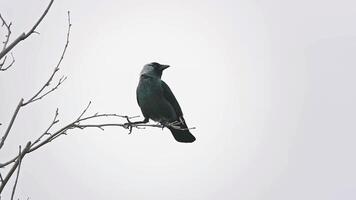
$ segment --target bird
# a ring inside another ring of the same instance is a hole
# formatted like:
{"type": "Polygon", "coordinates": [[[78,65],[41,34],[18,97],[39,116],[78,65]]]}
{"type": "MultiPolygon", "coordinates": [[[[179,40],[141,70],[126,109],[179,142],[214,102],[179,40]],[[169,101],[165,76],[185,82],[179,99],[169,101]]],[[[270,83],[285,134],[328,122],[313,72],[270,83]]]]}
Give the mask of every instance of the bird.
{"type": "Polygon", "coordinates": [[[144,66],[140,74],[139,82],[136,90],[136,94],[137,102],[139,106],[144,117],[144,120],[140,123],[147,123],[150,119],[159,123],[168,128],[171,132],[175,140],[182,143],[193,143],[196,139],[191,133],[183,117],[183,113],[181,108],[175,96],[167,84],[162,80],[161,81],[162,72],[170,66],[157,63],[157,61],[144,65],[144,66]]]}

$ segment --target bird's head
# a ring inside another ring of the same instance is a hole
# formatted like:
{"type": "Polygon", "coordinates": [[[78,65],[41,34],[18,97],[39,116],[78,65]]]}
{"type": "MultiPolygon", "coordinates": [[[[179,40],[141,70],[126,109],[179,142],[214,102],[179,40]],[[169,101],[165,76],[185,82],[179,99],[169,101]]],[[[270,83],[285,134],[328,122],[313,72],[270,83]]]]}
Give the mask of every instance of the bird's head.
{"type": "Polygon", "coordinates": [[[161,78],[163,70],[164,70],[170,66],[168,65],[163,65],[156,62],[151,62],[153,63],[146,64],[143,68],[140,74],[141,76],[143,75],[155,78],[161,78]]]}

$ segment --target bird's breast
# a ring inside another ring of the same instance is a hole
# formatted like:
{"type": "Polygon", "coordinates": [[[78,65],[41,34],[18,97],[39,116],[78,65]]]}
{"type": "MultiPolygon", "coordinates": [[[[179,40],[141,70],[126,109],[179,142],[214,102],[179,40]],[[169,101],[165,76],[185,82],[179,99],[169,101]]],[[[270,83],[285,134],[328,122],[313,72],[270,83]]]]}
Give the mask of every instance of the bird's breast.
{"type": "Polygon", "coordinates": [[[147,107],[151,107],[153,106],[158,102],[156,101],[160,101],[162,98],[161,99],[162,94],[160,86],[156,83],[159,81],[156,81],[148,79],[141,79],[137,88],[137,99],[140,107],[144,107],[147,111],[149,108],[147,107]]]}
{"type": "Polygon", "coordinates": [[[160,86],[156,83],[156,81],[149,80],[145,79],[141,79],[137,88],[137,96],[140,98],[150,99],[155,97],[161,95],[161,90],[160,86]]]}
{"type": "Polygon", "coordinates": [[[137,93],[137,97],[138,103],[144,115],[154,120],[155,121],[167,121],[167,119],[174,118],[174,113],[171,107],[165,99],[162,92],[162,89],[160,80],[152,80],[150,78],[146,79],[141,79],[138,85],[136,93],[137,93]]]}

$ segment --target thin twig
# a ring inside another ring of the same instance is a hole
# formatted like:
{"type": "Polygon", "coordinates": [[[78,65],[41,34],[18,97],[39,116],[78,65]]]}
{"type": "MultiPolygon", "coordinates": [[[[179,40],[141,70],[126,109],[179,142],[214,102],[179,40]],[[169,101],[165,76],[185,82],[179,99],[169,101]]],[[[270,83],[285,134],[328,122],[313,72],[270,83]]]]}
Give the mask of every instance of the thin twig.
{"type": "Polygon", "coordinates": [[[15,60],[15,59],[12,53],[11,54],[12,60],[10,64],[8,66],[4,67],[5,62],[7,58],[7,56],[4,57],[6,58],[4,58],[2,63],[0,63],[0,71],[4,71],[8,69],[14,64],[15,60]]]}
{"type": "Polygon", "coordinates": [[[2,50],[4,50],[6,48],[10,38],[12,31],[11,33],[11,28],[12,22],[8,23],[6,21],[1,15],[0,13],[0,18],[2,22],[2,25],[0,26],[5,26],[7,30],[7,34],[5,36],[6,38],[4,42],[3,41],[3,45],[4,45],[2,50]]]}
{"type": "Polygon", "coordinates": [[[86,113],[90,106],[91,105],[91,101],[90,100],[88,104],[79,116],[76,121],[79,121],[85,113],[86,113]]]}
{"type": "Polygon", "coordinates": [[[51,0],[49,4],[41,16],[35,24],[29,31],[30,32],[25,33],[25,32],[23,33],[14,40],[13,42],[0,52],[0,59],[1,59],[9,52],[20,42],[24,40],[28,37],[35,32],[35,30],[37,27],[41,22],[48,12],[50,8],[53,3],[54,0],[51,0]]]}
{"type": "Polygon", "coordinates": [[[21,165],[22,161],[21,154],[21,146],[19,146],[19,157],[18,155],[19,159],[19,165],[18,165],[16,177],[12,192],[11,196],[11,200],[13,200],[13,199],[15,192],[19,176],[20,172],[21,165]]]}
{"type": "MultiPolygon", "coordinates": [[[[6,48],[10,38],[12,31],[11,33],[11,28],[12,22],[8,23],[6,21],[0,14],[0,18],[2,22],[2,25],[0,26],[5,26],[7,31],[7,34],[5,36],[5,41],[3,41],[3,46],[1,51],[2,51],[6,48]]],[[[4,67],[5,63],[7,59],[7,56],[5,56],[3,60],[0,64],[0,71],[4,71],[8,69],[14,64],[15,60],[13,54],[11,53],[12,60],[11,62],[8,66],[4,67]]]]}
{"type": "Polygon", "coordinates": [[[30,148],[31,146],[31,142],[28,142],[26,146],[23,151],[22,151],[20,155],[18,155],[14,165],[12,167],[9,171],[5,178],[4,179],[2,183],[1,181],[0,188],[0,195],[1,193],[8,181],[10,179],[14,172],[17,168],[19,166],[20,162],[23,158],[30,148]]]}
{"type": "Polygon", "coordinates": [[[23,103],[23,99],[21,99],[16,108],[14,114],[13,114],[9,124],[6,130],[4,135],[1,139],[0,144],[0,149],[2,148],[7,137],[12,127],[17,115],[18,115],[18,113],[23,103]]]}
{"type": "Polygon", "coordinates": [[[23,106],[28,105],[26,104],[32,103],[41,99],[46,96],[50,93],[57,89],[66,79],[66,77],[61,77],[56,85],[56,86],[51,89],[43,94],[41,94],[44,90],[46,88],[50,85],[52,80],[57,72],[58,72],[60,68],[60,64],[61,64],[67,50],[68,45],[69,43],[69,39],[71,27],[72,25],[70,19],[70,13],[68,10],[68,27],[66,39],[66,42],[60,58],[50,77],[47,81],[40,89],[40,90],[27,101],[24,104],[23,102],[23,106]]]}
{"type": "Polygon", "coordinates": [[[99,114],[98,113],[94,114],[94,115],[83,118],[78,119],[78,123],[79,122],[87,120],[94,118],[105,117],[116,117],[125,118],[125,116],[117,114],[99,114]]]}
{"type": "Polygon", "coordinates": [[[57,118],[59,114],[58,109],[57,107],[54,118],[50,125],[40,137],[39,137],[32,143],[31,147],[38,143],[43,137],[47,135],[52,135],[49,132],[52,127],[57,123],[60,121],[57,118]]]}

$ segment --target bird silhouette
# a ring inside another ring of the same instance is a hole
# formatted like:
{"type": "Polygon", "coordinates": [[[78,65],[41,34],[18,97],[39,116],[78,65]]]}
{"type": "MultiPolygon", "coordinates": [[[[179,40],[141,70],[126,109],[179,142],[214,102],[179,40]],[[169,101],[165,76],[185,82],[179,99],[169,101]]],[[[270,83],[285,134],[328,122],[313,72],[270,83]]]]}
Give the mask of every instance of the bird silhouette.
{"type": "Polygon", "coordinates": [[[139,106],[140,107],[144,117],[143,123],[147,123],[151,119],[155,121],[160,123],[168,128],[171,132],[176,141],[185,143],[189,143],[193,142],[197,139],[191,134],[183,117],[183,113],[179,104],[176,98],[173,93],[169,87],[161,78],[163,70],[167,69],[170,65],[164,65],[154,62],[144,65],[140,75],[139,84],[138,84],[136,92],[137,101],[139,106]]]}

